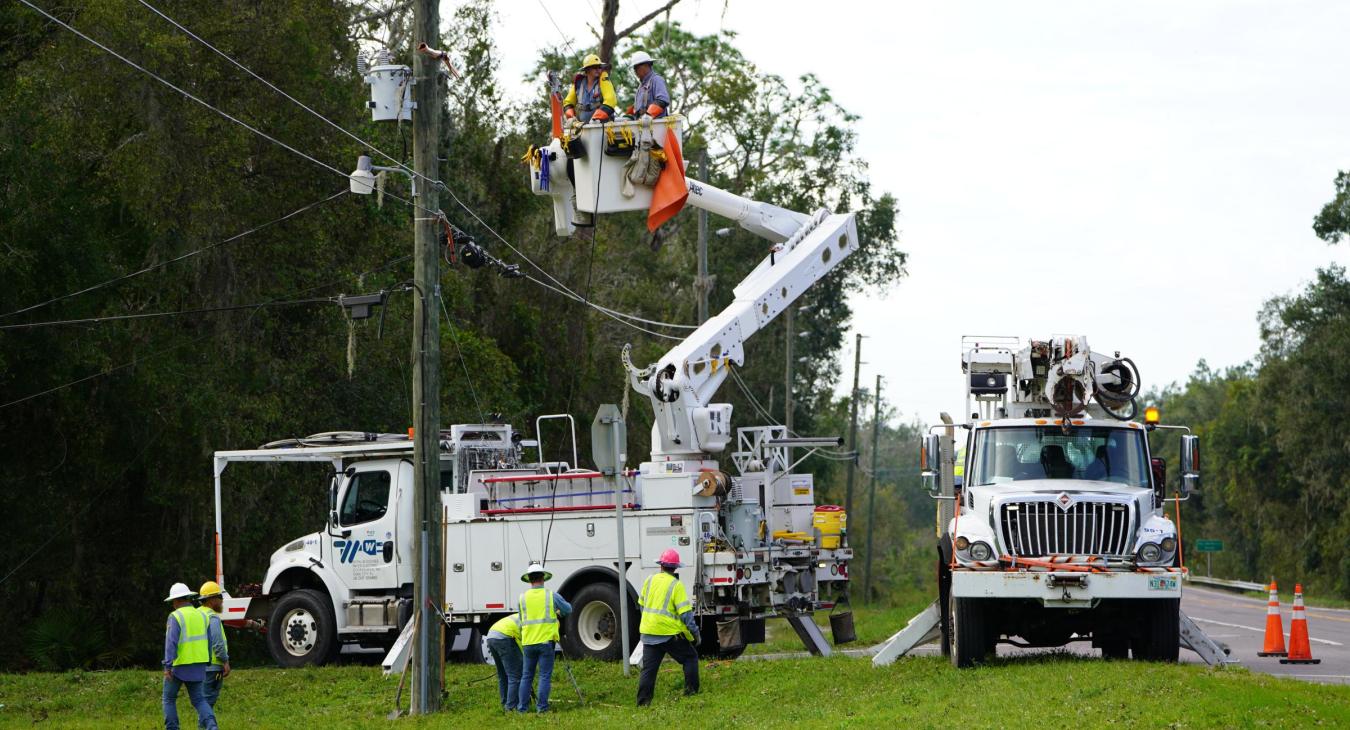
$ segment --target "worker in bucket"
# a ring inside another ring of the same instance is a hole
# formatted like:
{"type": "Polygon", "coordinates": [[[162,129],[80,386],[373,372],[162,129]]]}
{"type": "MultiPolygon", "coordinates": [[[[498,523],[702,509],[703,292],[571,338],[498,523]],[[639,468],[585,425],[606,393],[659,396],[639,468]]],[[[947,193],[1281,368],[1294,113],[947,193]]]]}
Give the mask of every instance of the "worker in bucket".
{"type": "Polygon", "coordinates": [[[555,643],[560,640],[559,619],[571,613],[571,604],[543,585],[552,578],[552,574],[545,571],[541,563],[534,562],[530,564],[521,579],[532,586],[519,597],[517,613],[520,625],[523,663],[518,691],[517,711],[527,713],[536,673],[539,679],[536,697],[536,710],[541,713],[548,712],[552,673],[555,657],[555,643]]]}
{"type": "Polygon", "coordinates": [[[635,94],[635,103],[628,111],[629,116],[643,119],[664,117],[667,113],[671,102],[668,87],[664,79],[653,70],[654,59],[644,51],[639,51],[634,54],[629,63],[639,82],[635,94]]]}
{"type": "Polygon", "coordinates": [[[564,115],[569,119],[576,119],[583,123],[594,121],[603,122],[613,119],[618,101],[614,88],[609,78],[608,65],[601,61],[597,54],[592,53],[585,57],[581,71],[575,75],[573,82],[564,100],[564,115]]]}
{"type": "Polygon", "coordinates": [[[701,638],[686,590],[674,572],[682,565],[678,553],[673,547],[665,550],[657,561],[662,571],[644,581],[640,598],[641,614],[640,630],[642,645],[642,664],[637,693],[637,706],[650,706],[660,664],[666,653],[682,665],[684,673],[684,692],[686,696],[699,692],[699,674],[697,646],[701,638]]]}
{"type": "Polygon", "coordinates": [[[206,667],[203,687],[205,698],[213,713],[223,685],[223,679],[231,673],[227,641],[221,620],[221,615],[223,608],[223,591],[215,581],[207,581],[201,587],[198,595],[199,609],[208,621],[207,632],[210,655],[210,664],[206,667]]]}
{"type": "Polygon", "coordinates": [[[512,613],[492,624],[487,635],[487,645],[495,666],[498,680],[499,697],[503,709],[509,712],[517,710],[520,680],[522,668],[521,630],[519,614],[512,613]]]}
{"type": "Polygon", "coordinates": [[[174,583],[166,600],[174,609],[167,619],[163,661],[164,675],[162,702],[166,730],[176,730],[180,727],[176,703],[180,688],[186,687],[188,697],[198,716],[198,726],[210,730],[216,730],[217,724],[213,711],[204,694],[205,671],[210,662],[207,618],[191,603],[195,595],[184,583],[174,583]]]}

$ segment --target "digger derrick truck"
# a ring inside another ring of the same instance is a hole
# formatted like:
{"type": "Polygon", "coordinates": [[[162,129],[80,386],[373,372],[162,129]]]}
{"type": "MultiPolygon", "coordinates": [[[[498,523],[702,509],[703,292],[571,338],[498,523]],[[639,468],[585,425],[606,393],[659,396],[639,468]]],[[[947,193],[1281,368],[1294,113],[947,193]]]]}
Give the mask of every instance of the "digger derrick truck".
{"type": "Polygon", "coordinates": [[[1182,580],[1177,527],[1164,507],[1183,499],[1199,481],[1197,437],[1181,435],[1181,493],[1165,494],[1165,462],[1151,457],[1147,434],[1159,425],[1153,408],[1143,423],[1136,421],[1140,375],[1130,359],[1093,351],[1084,336],[1059,336],[1023,344],[1015,337],[964,337],[962,362],[969,422],[938,427],[921,445],[922,470],[939,505],[951,505],[940,520],[937,566],[939,598],[928,614],[933,624],[929,638],[914,621],[907,641],[899,633],[879,656],[887,662],[925,638],[937,639],[956,667],[968,667],[983,660],[1000,642],[1025,647],[1056,647],[1087,640],[1107,657],[1176,662],[1179,646],[1209,642],[1180,611],[1182,580]],[[965,431],[959,451],[953,434],[965,431]]]}
{"type": "MultiPolygon", "coordinates": [[[[814,526],[813,476],[791,472],[790,449],[824,447],[827,440],[796,438],[780,426],[731,429],[732,405],[712,402],[721,383],[745,360],[744,343],[858,247],[853,214],[798,214],[689,181],[690,203],[734,219],[774,244],[765,259],[734,289],[734,301],[647,367],[637,367],[622,353],[630,385],[654,410],[650,457],[612,486],[600,472],[578,468],[575,425],[568,414],[539,417],[532,439],[501,423],[455,425],[440,434],[446,604],[440,608],[453,633],[446,647],[465,659],[481,659],[481,636],[494,620],[517,609],[522,565],[545,560],[555,589],[574,605],[563,630],[562,648],[571,655],[617,660],[621,652],[619,601],[636,617],[638,591],[663,549],[676,548],[686,569],[679,571],[701,623],[704,652],[734,657],[749,643],[763,642],[766,618],[784,616],[813,653],[831,653],[810,613],[831,607],[846,590],[851,552],[846,534],[826,537],[814,526]],[[620,558],[615,505],[624,504],[624,555],[620,558]],[[557,432],[570,425],[570,440],[544,445],[545,431],[557,432]],[[735,439],[732,475],[716,459],[735,439]]],[[[350,643],[374,648],[394,645],[412,613],[413,553],[412,442],[403,434],[337,432],[214,454],[217,582],[225,585],[221,503],[222,475],[232,462],[321,464],[328,478],[328,507],[320,530],[299,537],[272,553],[265,578],[246,595],[226,595],[223,618],[235,627],[254,619],[265,623],[271,655],[282,666],[324,663],[350,643]]],[[[627,196],[597,168],[594,175],[582,164],[571,184],[559,171],[550,189],[540,190],[538,168],[533,169],[535,191],[555,197],[559,234],[571,232],[574,195],[594,213],[637,209],[650,201],[650,190],[627,196]]],[[[598,164],[605,139],[594,124],[578,140],[598,164]]],[[[679,117],[659,120],[678,134],[679,117]]],[[[637,621],[630,621],[630,644],[637,645],[637,621]]]]}

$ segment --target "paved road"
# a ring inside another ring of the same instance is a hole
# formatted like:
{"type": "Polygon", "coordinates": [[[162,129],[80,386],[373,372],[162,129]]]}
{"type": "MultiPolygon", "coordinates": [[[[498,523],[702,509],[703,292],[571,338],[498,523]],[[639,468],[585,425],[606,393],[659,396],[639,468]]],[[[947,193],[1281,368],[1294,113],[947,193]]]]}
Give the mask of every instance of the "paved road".
{"type": "MultiPolygon", "coordinates": [[[[1263,646],[1266,606],[1266,600],[1188,586],[1183,591],[1183,611],[1198,623],[1211,638],[1229,645],[1233,657],[1250,670],[1324,683],[1350,684],[1350,609],[1306,608],[1312,655],[1323,661],[1315,665],[1281,665],[1278,658],[1262,658],[1255,655],[1263,646]]],[[[1283,624],[1287,635],[1291,614],[1290,606],[1282,605],[1283,624]]],[[[1183,649],[1182,661],[1199,662],[1198,655],[1183,649]]]]}
{"type": "MultiPolygon", "coordinates": [[[[1255,655],[1263,647],[1266,600],[1188,586],[1183,593],[1183,611],[1200,625],[1211,638],[1230,647],[1230,656],[1249,670],[1315,682],[1350,685],[1350,609],[1307,608],[1312,656],[1323,660],[1317,665],[1284,665],[1276,658],[1262,658],[1255,655]]],[[[1024,649],[1000,644],[997,650],[1002,657],[1065,650],[1024,649]]],[[[1067,651],[1085,656],[1100,655],[1098,651],[1083,642],[1068,645],[1067,651]]],[[[810,656],[803,651],[777,654],[747,655],[746,659],[773,659],[810,656]]],[[[849,649],[841,653],[857,656],[873,655],[879,647],[849,649]]],[[[939,651],[934,643],[915,648],[913,655],[932,655],[939,651]]],[[[1199,656],[1184,648],[1180,653],[1181,662],[1203,663],[1199,656]]],[[[1289,606],[1282,606],[1285,630],[1288,631],[1291,610],[1289,606]]]]}

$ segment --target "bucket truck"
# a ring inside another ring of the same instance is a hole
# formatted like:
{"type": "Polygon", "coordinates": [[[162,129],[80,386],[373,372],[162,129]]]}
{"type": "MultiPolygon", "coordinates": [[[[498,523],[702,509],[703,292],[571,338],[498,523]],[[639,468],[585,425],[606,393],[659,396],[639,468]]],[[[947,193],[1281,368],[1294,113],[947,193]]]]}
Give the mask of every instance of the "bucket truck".
{"type": "Polygon", "coordinates": [[[937,554],[938,600],[883,646],[873,663],[885,665],[922,643],[936,640],[957,668],[981,663],[1001,643],[1022,647],[1060,647],[1072,642],[1091,642],[1105,657],[1176,662],[1180,646],[1192,649],[1210,664],[1227,663],[1225,652],[1179,609],[1184,574],[1178,527],[1172,517],[1199,481],[1198,440],[1185,427],[1160,425],[1157,409],[1146,409],[1144,423],[1136,421],[1140,376],[1131,359],[1091,350],[1084,336],[1061,336],[1024,343],[1014,337],[964,337],[962,363],[968,421],[957,424],[943,413],[945,424],[922,441],[923,474],[941,511],[937,554]],[[1151,457],[1147,434],[1160,427],[1180,430],[1180,490],[1167,493],[1164,460],[1151,457]],[[959,429],[963,448],[955,449],[959,429]]]}
{"type": "MultiPolygon", "coordinates": [[[[529,438],[508,424],[458,424],[440,434],[446,604],[440,608],[454,633],[448,648],[467,658],[481,658],[481,636],[494,620],[517,609],[523,565],[542,560],[554,577],[550,585],[573,604],[561,642],[570,655],[620,658],[620,600],[637,616],[637,592],[663,550],[675,548],[686,566],[680,573],[701,623],[704,651],[730,657],[764,638],[766,618],[785,616],[814,654],[832,651],[810,616],[814,610],[831,608],[846,589],[851,555],[846,532],[818,527],[812,475],[793,473],[788,450],[837,446],[839,440],[797,438],[778,425],[732,429],[730,404],[713,402],[720,384],[745,360],[744,343],[858,247],[853,214],[793,213],[690,181],[690,203],[729,217],[774,242],[773,250],[735,289],[734,302],[648,366],[637,368],[622,354],[631,386],[651,404],[655,414],[650,458],[615,482],[579,465],[574,422],[567,414],[539,417],[529,438]],[[736,438],[731,475],[717,459],[736,438]],[[624,505],[623,540],[619,540],[615,503],[624,505]]],[[[216,581],[226,586],[221,477],[233,462],[317,464],[328,495],[322,529],[297,538],[272,553],[263,581],[226,597],[223,617],[232,625],[263,621],[272,657],[284,667],[326,662],[346,644],[393,647],[412,613],[413,552],[412,443],[402,434],[339,432],[214,454],[216,501],[216,581]]],[[[547,193],[566,203],[559,231],[570,232],[572,196],[595,212],[609,212],[618,204],[641,207],[642,189],[635,203],[605,181],[609,164],[598,125],[581,142],[592,146],[589,163],[574,166],[575,190],[559,166],[547,193]]],[[[629,621],[631,644],[636,645],[637,621],[629,621]]]]}

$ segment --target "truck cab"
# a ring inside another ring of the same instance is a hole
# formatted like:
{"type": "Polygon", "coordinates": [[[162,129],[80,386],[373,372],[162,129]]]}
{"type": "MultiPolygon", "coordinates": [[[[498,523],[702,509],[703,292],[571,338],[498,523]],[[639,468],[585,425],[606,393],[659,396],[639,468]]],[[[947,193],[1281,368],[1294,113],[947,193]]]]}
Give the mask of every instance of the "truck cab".
{"type": "MultiPolygon", "coordinates": [[[[923,459],[934,496],[955,503],[939,542],[938,561],[943,649],[962,668],[982,661],[1001,642],[1034,647],[1060,647],[1074,641],[1089,641],[1108,657],[1177,661],[1182,570],[1176,525],[1166,510],[1184,497],[1166,494],[1161,460],[1151,457],[1147,434],[1160,424],[1134,421],[1138,378],[1131,362],[1126,370],[1118,358],[1091,352],[1084,337],[1060,337],[1015,350],[1004,340],[992,346],[971,343],[964,354],[970,421],[925,439],[923,459]],[[963,432],[964,456],[959,467],[954,460],[957,432],[963,432]]],[[[1199,476],[1193,437],[1182,436],[1184,485],[1189,488],[1199,476]]]]}

